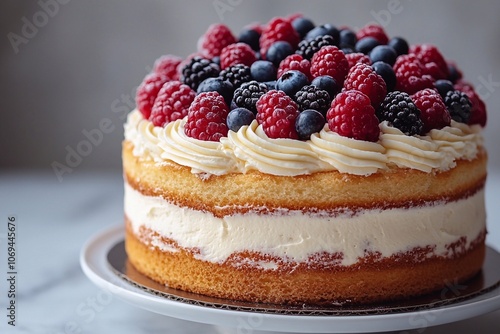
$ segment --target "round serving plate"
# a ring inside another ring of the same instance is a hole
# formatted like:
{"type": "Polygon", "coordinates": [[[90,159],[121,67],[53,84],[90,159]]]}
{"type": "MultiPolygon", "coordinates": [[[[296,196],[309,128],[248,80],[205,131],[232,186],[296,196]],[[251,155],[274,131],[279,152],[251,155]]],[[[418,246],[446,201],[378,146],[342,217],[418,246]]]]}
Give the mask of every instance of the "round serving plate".
{"type": "Polygon", "coordinates": [[[296,333],[359,333],[408,330],[439,325],[475,317],[495,310],[500,309],[500,254],[488,246],[485,264],[481,273],[475,278],[464,284],[449,283],[446,288],[437,293],[403,302],[356,306],[349,305],[305,306],[295,307],[276,305],[248,303],[219,299],[181,291],[160,285],[137,272],[128,262],[124,247],[124,226],[120,225],[103,231],[95,235],[83,246],[80,256],[80,262],[85,275],[99,287],[136,306],[160,314],[181,319],[214,325],[228,326],[238,328],[243,333],[254,331],[270,331],[296,333]]]}

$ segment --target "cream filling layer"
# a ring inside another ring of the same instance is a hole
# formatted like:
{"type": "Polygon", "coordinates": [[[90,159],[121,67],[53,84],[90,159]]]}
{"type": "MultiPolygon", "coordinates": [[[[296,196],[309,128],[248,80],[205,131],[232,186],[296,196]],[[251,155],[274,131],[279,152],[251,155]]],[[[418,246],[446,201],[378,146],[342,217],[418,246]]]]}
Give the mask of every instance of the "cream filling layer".
{"type": "MultiPolygon", "coordinates": [[[[280,258],[283,262],[307,263],[308,259],[318,253],[343,254],[339,264],[346,266],[355,264],[369,252],[378,252],[382,258],[407,252],[417,247],[431,246],[434,250],[426,256],[451,256],[452,252],[447,246],[465,237],[465,250],[485,230],[485,222],[484,189],[466,198],[450,202],[434,202],[427,205],[409,208],[379,209],[364,210],[357,212],[339,212],[334,215],[325,212],[316,214],[305,214],[300,211],[283,210],[270,214],[254,213],[237,214],[219,218],[210,213],[177,206],[162,198],[143,195],[125,182],[125,198],[124,203],[125,213],[129,219],[134,233],[138,236],[142,226],[176,242],[181,248],[196,249],[195,258],[214,263],[222,263],[235,253],[246,251],[252,251],[280,258]]],[[[151,246],[155,246],[164,251],[176,251],[157,238],[151,246]]]]}

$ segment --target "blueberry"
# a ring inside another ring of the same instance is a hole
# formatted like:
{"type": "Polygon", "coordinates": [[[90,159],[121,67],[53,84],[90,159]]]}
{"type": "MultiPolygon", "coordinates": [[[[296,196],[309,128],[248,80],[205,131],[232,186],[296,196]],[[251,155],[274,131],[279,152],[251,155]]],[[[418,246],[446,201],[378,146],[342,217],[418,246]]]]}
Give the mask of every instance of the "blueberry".
{"type": "Polygon", "coordinates": [[[200,83],[197,89],[197,94],[204,92],[208,92],[213,91],[218,92],[224,99],[227,105],[230,106],[232,97],[234,92],[233,85],[229,81],[225,81],[219,77],[215,77],[213,78],[209,78],[200,83]]]}
{"type": "Polygon", "coordinates": [[[356,44],[357,40],[356,34],[352,31],[348,29],[342,29],[340,32],[340,40],[339,44],[341,48],[349,48],[353,49],[356,44]]]}
{"type": "Polygon", "coordinates": [[[215,64],[220,65],[220,56],[216,56],[212,58],[212,62],[217,63],[215,64]]]}
{"type": "Polygon", "coordinates": [[[355,46],[355,50],[362,53],[367,54],[374,48],[379,45],[379,43],[375,38],[371,37],[365,37],[358,41],[355,46]]]}
{"type": "Polygon", "coordinates": [[[278,80],[276,84],[276,88],[285,92],[289,96],[294,97],[295,93],[299,91],[303,87],[309,83],[308,79],[306,75],[299,71],[291,70],[284,73],[278,80]]]}
{"type": "Polygon", "coordinates": [[[351,48],[345,47],[340,50],[346,55],[349,54],[356,52],[351,48]]]}
{"type": "Polygon", "coordinates": [[[408,54],[409,48],[409,46],[406,40],[400,37],[393,37],[390,41],[389,39],[388,45],[390,46],[397,52],[398,56],[401,55],[408,54]]]}
{"type": "Polygon", "coordinates": [[[384,80],[386,84],[388,92],[389,91],[393,91],[396,85],[396,76],[392,66],[384,62],[380,61],[373,63],[372,67],[378,75],[380,75],[384,80]]]}
{"type": "Polygon", "coordinates": [[[448,63],[449,74],[448,78],[452,83],[456,83],[456,81],[463,77],[462,76],[462,75],[458,69],[455,65],[450,63],[449,65],[448,63]]]}
{"type": "Polygon", "coordinates": [[[251,75],[253,79],[259,82],[273,81],[277,79],[277,69],[274,64],[269,61],[263,60],[258,60],[253,63],[250,68],[251,75]]]}
{"type": "Polygon", "coordinates": [[[338,85],[338,84],[334,78],[328,75],[323,75],[325,76],[319,76],[313,79],[311,83],[311,85],[323,90],[327,91],[330,96],[330,97],[332,101],[335,97],[340,91],[342,87],[338,85]]]}
{"type": "Polygon", "coordinates": [[[244,29],[246,30],[242,30],[239,36],[239,42],[245,43],[249,45],[253,50],[258,51],[260,48],[259,40],[260,38],[260,34],[256,31],[252,29],[244,29]]]}
{"type": "Polygon", "coordinates": [[[396,52],[392,47],[385,45],[378,45],[370,51],[369,56],[372,63],[379,62],[377,61],[382,61],[392,66],[396,61],[397,56],[398,56],[396,52]]]}
{"type": "Polygon", "coordinates": [[[276,80],[272,81],[267,81],[263,83],[267,86],[268,90],[275,90],[276,88],[277,81],[276,80]]]}
{"type": "Polygon", "coordinates": [[[332,36],[335,42],[334,44],[337,46],[340,38],[340,34],[338,29],[332,25],[328,24],[324,24],[326,25],[318,26],[308,32],[304,39],[309,40],[311,40],[319,36],[329,35],[332,36]]]}
{"type": "Polygon", "coordinates": [[[284,41],[279,41],[274,43],[273,43],[269,48],[266,54],[266,59],[271,62],[277,67],[279,66],[280,62],[288,56],[294,53],[294,49],[293,48],[288,42],[284,41]]]}
{"type": "Polygon", "coordinates": [[[229,130],[236,132],[243,126],[248,125],[252,122],[255,118],[254,114],[249,110],[245,108],[236,108],[231,110],[228,115],[226,121],[229,130]]]}
{"type": "Polygon", "coordinates": [[[447,80],[437,80],[434,84],[435,88],[437,89],[439,93],[443,98],[444,99],[449,91],[453,91],[455,90],[453,85],[451,81],[447,80]]]}
{"type": "Polygon", "coordinates": [[[301,39],[311,30],[315,28],[315,24],[309,19],[303,17],[299,17],[292,21],[292,25],[295,30],[299,35],[301,39]]]}
{"type": "Polygon", "coordinates": [[[307,109],[300,113],[297,117],[295,124],[295,128],[298,134],[300,140],[308,140],[313,133],[316,133],[322,130],[325,124],[325,119],[323,115],[319,111],[311,109],[307,109]]]}

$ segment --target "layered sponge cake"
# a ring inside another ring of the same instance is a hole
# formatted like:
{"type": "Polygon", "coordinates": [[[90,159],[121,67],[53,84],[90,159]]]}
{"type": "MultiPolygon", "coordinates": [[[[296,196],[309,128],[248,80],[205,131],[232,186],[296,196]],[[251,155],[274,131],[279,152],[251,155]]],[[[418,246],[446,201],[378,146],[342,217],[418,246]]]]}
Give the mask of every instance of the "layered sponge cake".
{"type": "Polygon", "coordinates": [[[487,157],[481,133],[487,119],[484,104],[454,64],[447,62],[435,46],[425,44],[409,46],[401,37],[389,39],[381,27],[369,25],[356,32],[346,28],[340,30],[329,24],[316,27],[312,21],[297,15],[245,28],[237,39],[225,25],[212,25],[200,39],[197,53],[183,59],[170,55],[162,56],[137,90],[137,108],[128,115],[123,146],[125,198],[126,249],[130,263],[142,274],[170,287],[214,297],[251,302],[289,304],[370,303],[407,298],[439,290],[451,283],[464,282],[480,272],[485,254],[486,223],[484,197],[487,157]]]}

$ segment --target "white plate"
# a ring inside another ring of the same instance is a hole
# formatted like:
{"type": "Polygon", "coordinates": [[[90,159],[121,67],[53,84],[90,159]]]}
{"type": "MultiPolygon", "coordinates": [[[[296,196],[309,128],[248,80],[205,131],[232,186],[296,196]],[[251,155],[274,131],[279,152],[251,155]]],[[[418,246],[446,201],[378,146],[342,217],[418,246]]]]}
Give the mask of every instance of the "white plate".
{"type": "Polygon", "coordinates": [[[80,255],[81,266],[87,277],[99,287],[136,306],[160,314],[181,319],[214,325],[228,326],[238,328],[240,333],[250,333],[255,330],[297,333],[360,333],[408,330],[439,325],[466,319],[474,317],[500,309],[500,287],[473,298],[454,304],[420,311],[377,315],[345,316],[314,316],[271,314],[223,309],[196,305],[170,300],[147,292],[127,282],[112,271],[107,262],[108,251],[117,243],[124,239],[124,227],[120,225],[106,230],[97,234],[84,245],[80,255]]]}

